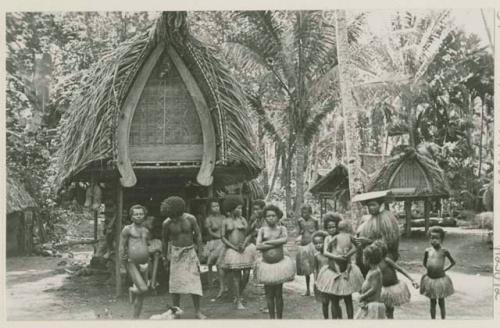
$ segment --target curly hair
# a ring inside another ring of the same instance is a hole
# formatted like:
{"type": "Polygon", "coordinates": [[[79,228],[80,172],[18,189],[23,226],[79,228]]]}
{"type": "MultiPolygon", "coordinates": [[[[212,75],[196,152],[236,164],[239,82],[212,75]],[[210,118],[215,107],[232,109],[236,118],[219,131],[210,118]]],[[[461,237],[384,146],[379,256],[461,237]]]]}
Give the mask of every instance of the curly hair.
{"type": "Polygon", "coordinates": [[[381,239],[377,239],[371,244],[375,247],[377,247],[379,248],[381,252],[382,258],[384,258],[386,257],[388,252],[388,248],[386,242],[381,239]]]}
{"type": "Polygon", "coordinates": [[[368,263],[366,264],[377,265],[382,259],[382,253],[380,249],[380,248],[375,245],[371,244],[364,249],[363,252],[364,257],[368,263]]]}
{"type": "Polygon", "coordinates": [[[283,217],[283,213],[279,207],[275,205],[271,204],[265,206],[263,210],[264,217],[266,216],[266,212],[269,211],[274,211],[278,218],[279,219],[281,219],[283,217]]]}
{"type": "Polygon", "coordinates": [[[441,242],[443,240],[444,240],[445,235],[445,231],[442,227],[436,226],[432,227],[431,227],[428,232],[428,236],[432,235],[430,234],[432,233],[436,233],[440,235],[441,242]]]}
{"type": "Polygon", "coordinates": [[[302,212],[305,208],[308,212],[308,213],[312,214],[312,206],[308,204],[303,204],[305,205],[302,205],[301,210],[302,212]]]}
{"type": "Polygon", "coordinates": [[[260,199],[253,201],[252,207],[253,206],[257,205],[258,206],[262,209],[267,206],[266,205],[266,204],[264,200],[260,199]]]}
{"type": "Polygon", "coordinates": [[[134,204],[136,205],[131,206],[128,213],[129,213],[129,217],[132,217],[134,209],[142,209],[144,214],[144,218],[146,218],[148,212],[146,207],[142,205],[138,204],[134,204]]]}
{"type": "Polygon", "coordinates": [[[319,231],[316,231],[312,234],[311,239],[312,240],[314,240],[314,238],[319,237],[320,237],[324,240],[329,234],[325,231],[321,230],[317,230],[319,231]]]}
{"type": "Polygon", "coordinates": [[[339,213],[333,212],[329,212],[327,213],[326,213],[323,219],[324,220],[323,225],[324,229],[326,230],[329,222],[334,222],[337,226],[339,222],[343,220],[343,216],[339,213]]]}
{"type": "Polygon", "coordinates": [[[217,203],[220,206],[219,200],[215,198],[211,198],[211,200],[210,198],[206,204],[206,211],[207,213],[211,211],[211,207],[213,203],[217,203]]]}
{"type": "Polygon", "coordinates": [[[346,220],[340,220],[342,221],[338,222],[338,229],[339,231],[348,232],[348,233],[352,231],[352,226],[350,222],[346,220]]]}
{"type": "Polygon", "coordinates": [[[222,206],[224,210],[224,214],[228,212],[232,212],[235,208],[241,205],[243,205],[243,200],[240,196],[236,195],[227,195],[223,201],[223,206],[222,206]]]}
{"type": "Polygon", "coordinates": [[[177,217],[183,214],[185,210],[185,202],[181,197],[177,196],[171,196],[166,199],[161,203],[160,210],[162,215],[167,216],[177,217]]]}

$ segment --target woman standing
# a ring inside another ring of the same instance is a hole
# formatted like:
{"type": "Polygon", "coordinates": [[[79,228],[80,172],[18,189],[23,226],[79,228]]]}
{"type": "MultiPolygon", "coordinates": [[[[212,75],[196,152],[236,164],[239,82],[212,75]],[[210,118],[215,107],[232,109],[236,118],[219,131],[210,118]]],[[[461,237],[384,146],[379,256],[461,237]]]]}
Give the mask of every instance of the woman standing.
{"type": "Polygon", "coordinates": [[[247,272],[253,267],[255,260],[256,250],[254,245],[250,243],[247,234],[248,225],[246,220],[242,215],[242,210],[243,202],[241,197],[229,195],[224,199],[223,206],[225,213],[228,213],[228,217],[224,219],[221,229],[222,242],[224,243],[225,247],[221,262],[221,266],[225,270],[232,281],[235,294],[235,303],[237,309],[245,309],[242,303],[242,299],[241,295],[248,280],[247,272]],[[244,270],[244,275],[241,274],[244,270]]]}
{"type": "MultiPolygon", "coordinates": [[[[369,215],[365,217],[361,224],[357,230],[357,238],[355,238],[356,246],[360,250],[374,242],[375,240],[380,239],[386,243],[388,251],[387,256],[393,261],[397,261],[399,257],[399,245],[400,231],[398,221],[394,214],[385,208],[384,204],[390,192],[384,191],[378,191],[357,195],[352,201],[362,201],[368,208],[369,215]]],[[[360,268],[365,277],[369,267],[362,262],[362,252],[360,251],[357,255],[356,263],[360,268]]]]}
{"type": "Polygon", "coordinates": [[[264,284],[265,292],[269,313],[271,319],[282,319],[283,315],[283,283],[294,280],[295,270],[293,261],[287,256],[284,253],[283,245],[287,243],[287,231],[286,227],[278,224],[279,220],[283,215],[282,211],[276,206],[270,204],[264,208],[264,217],[267,224],[259,229],[257,237],[257,250],[262,251],[262,259],[259,259],[256,266],[256,278],[258,282],[264,284]]]}

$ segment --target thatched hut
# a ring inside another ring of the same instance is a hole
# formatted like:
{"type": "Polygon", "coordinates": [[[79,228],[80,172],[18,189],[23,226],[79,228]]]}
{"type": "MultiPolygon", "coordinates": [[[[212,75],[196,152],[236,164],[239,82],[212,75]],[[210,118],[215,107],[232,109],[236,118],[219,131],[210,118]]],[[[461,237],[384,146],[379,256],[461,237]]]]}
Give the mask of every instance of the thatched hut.
{"type": "Polygon", "coordinates": [[[439,166],[430,156],[422,154],[414,148],[408,146],[402,149],[401,152],[387,160],[370,181],[367,187],[368,191],[387,190],[392,190],[393,200],[405,202],[406,224],[406,233],[409,234],[411,227],[411,205],[413,201],[424,201],[424,207],[425,229],[428,230],[429,226],[429,215],[431,202],[450,196],[450,189],[445,175],[443,171],[439,166]]]}
{"type": "MultiPolygon", "coordinates": [[[[348,169],[344,164],[338,164],[325,175],[319,177],[309,190],[320,203],[320,217],[322,218],[324,213],[331,209],[332,210],[337,211],[341,207],[346,208],[350,199],[348,169]]],[[[383,155],[378,154],[360,153],[361,164],[362,182],[365,187],[368,182],[371,174],[373,174],[380,166],[387,157],[383,155]]]]}
{"type": "Polygon", "coordinates": [[[7,218],[6,227],[6,241],[7,255],[22,255],[31,253],[33,246],[34,212],[37,206],[36,202],[26,190],[22,184],[13,177],[8,176],[7,179],[6,192],[7,196],[6,209],[7,218]]]}
{"type": "MultiPolygon", "coordinates": [[[[215,49],[197,40],[189,31],[186,12],[163,12],[149,31],[123,43],[96,63],[84,78],[79,93],[62,119],[60,148],[58,152],[59,187],[77,181],[103,186],[102,200],[106,205],[108,215],[115,215],[115,229],[117,238],[122,227],[122,211],[134,203],[144,204],[153,216],[159,216],[159,205],[161,200],[171,195],[178,195],[184,198],[189,206],[194,202],[214,196],[214,192],[225,186],[249,181],[257,176],[260,171],[259,159],[254,149],[244,93],[215,49]]],[[[117,279],[117,292],[121,289],[117,279]]],[[[118,261],[115,272],[119,272],[118,261]]]]}

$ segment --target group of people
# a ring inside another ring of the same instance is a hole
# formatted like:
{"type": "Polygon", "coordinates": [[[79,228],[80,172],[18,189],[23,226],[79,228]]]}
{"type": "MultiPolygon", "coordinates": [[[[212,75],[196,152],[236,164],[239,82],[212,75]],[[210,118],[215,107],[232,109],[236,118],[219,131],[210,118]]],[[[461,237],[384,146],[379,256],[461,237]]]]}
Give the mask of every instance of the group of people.
{"type": "Polygon", "coordinates": [[[324,318],[341,319],[342,313],[340,302],[344,302],[348,319],[369,319],[394,318],[394,308],[410,301],[410,292],[405,282],[398,279],[398,272],[410,280],[413,286],[430,299],[431,319],[436,317],[436,304],[440,306],[441,318],[445,318],[445,298],[454,293],[452,281],[446,273],[455,263],[449,251],[441,246],[444,236],[444,229],[437,227],[430,229],[430,247],[425,251],[423,264],[428,271],[418,284],[397,262],[399,255],[399,225],[394,215],[384,207],[384,197],[365,200],[369,213],[363,220],[354,234],[350,223],[337,213],[326,213],[322,226],[312,215],[312,208],[306,204],[301,211],[301,217],[298,222],[299,235],[296,241],[300,243],[294,262],[287,252],[288,232],[286,227],[281,221],[283,214],[279,207],[256,200],[252,209],[252,215],[248,221],[242,215],[243,202],[240,197],[228,195],[222,202],[222,210],[218,200],[208,201],[209,214],[204,222],[209,237],[203,247],[201,230],[195,217],[185,212],[185,202],[181,197],[172,196],[162,202],[160,212],[165,219],[162,226],[162,241],[151,239],[148,228],[143,225],[148,210],[140,205],[131,206],[130,215],[133,223],[123,229],[120,242],[120,253],[133,285],[129,290],[134,307],[134,318],[138,318],[141,311],[144,295],[156,283],[154,271],[159,257],[163,257],[169,272],[169,289],[174,306],[180,306],[180,294],[191,294],[197,318],[206,318],[199,308],[202,291],[199,257],[205,258],[210,273],[214,265],[217,269],[219,288],[216,298],[220,298],[230,286],[234,297],[235,309],[244,310],[242,295],[249,281],[251,270],[257,285],[263,285],[270,319],[283,318],[283,284],[293,280],[296,274],[305,276],[306,296],[311,295],[311,274],[315,277],[314,292],[316,300],[321,303],[324,318]],[[359,293],[359,309],[354,316],[353,293],[359,293]],[[153,261],[153,279],[147,279],[147,263],[153,261]],[[445,267],[446,258],[450,264],[445,267]]]}

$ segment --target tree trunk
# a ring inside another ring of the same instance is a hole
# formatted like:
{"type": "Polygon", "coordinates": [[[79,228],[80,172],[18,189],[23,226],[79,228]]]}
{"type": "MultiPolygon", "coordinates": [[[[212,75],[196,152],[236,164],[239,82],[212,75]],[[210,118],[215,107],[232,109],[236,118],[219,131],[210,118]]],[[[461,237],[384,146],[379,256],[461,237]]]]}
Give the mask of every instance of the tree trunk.
{"type": "Polygon", "coordinates": [[[266,159],[266,155],[265,157],[266,152],[264,140],[264,130],[262,124],[259,119],[258,128],[258,150],[263,162],[261,163],[263,168],[262,175],[262,182],[264,194],[268,194],[269,188],[269,175],[267,170],[266,159]]]}
{"type": "Polygon", "coordinates": [[[278,147],[278,148],[276,152],[276,159],[273,171],[273,175],[272,177],[271,184],[266,195],[266,200],[267,202],[272,193],[273,192],[276,181],[278,174],[280,161],[282,157],[281,151],[282,153],[282,151],[280,146],[275,146],[278,147]]]}
{"type": "Polygon", "coordinates": [[[290,219],[289,215],[292,215],[292,201],[291,178],[291,159],[292,157],[290,153],[286,156],[283,156],[282,162],[283,168],[283,175],[282,184],[284,184],[285,190],[285,214],[288,219],[290,219]]]}
{"type": "MultiPolygon", "coordinates": [[[[347,33],[346,10],[336,10],[336,30],[337,50],[339,74],[339,80],[340,84],[345,135],[349,176],[349,188],[351,200],[357,193],[361,192],[355,182],[362,181],[360,166],[361,163],[358,151],[359,133],[357,130],[357,113],[351,91],[352,85],[349,58],[349,54],[347,33]]],[[[362,208],[360,202],[351,203],[351,218],[353,225],[357,226],[362,215],[362,208]]]]}
{"type": "Polygon", "coordinates": [[[303,204],[304,200],[304,170],[305,154],[305,150],[304,137],[303,132],[298,132],[296,136],[296,143],[297,147],[296,158],[295,177],[296,185],[295,213],[295,217],[299,218],[301,208],[303,204]]]}

